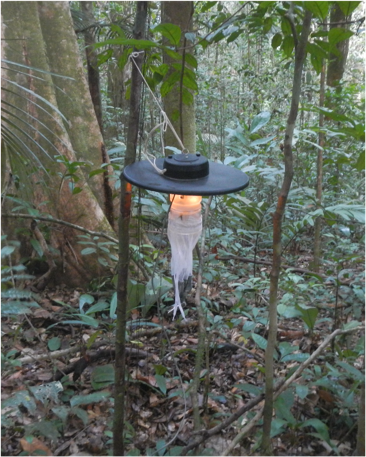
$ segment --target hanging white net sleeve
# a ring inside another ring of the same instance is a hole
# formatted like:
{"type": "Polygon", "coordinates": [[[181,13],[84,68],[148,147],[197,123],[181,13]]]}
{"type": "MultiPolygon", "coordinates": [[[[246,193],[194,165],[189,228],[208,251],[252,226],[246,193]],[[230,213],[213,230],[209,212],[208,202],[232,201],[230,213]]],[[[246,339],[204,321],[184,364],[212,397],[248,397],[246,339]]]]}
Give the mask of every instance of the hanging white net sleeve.
{"type": "Polygon", "coordinates": [[[192,276],[193,258],[193,250],[202,232],[202,216],[200,210],[192,213],[183,213],[170,209],[168,223],[168,236],[171,246],[172,255],[171,260],[171,272],[174,282],[175,302],[172,309],[174,318],[178,309],[185,320],[185,316],[180,297],[179,283],[183,284],[192,276]]]}

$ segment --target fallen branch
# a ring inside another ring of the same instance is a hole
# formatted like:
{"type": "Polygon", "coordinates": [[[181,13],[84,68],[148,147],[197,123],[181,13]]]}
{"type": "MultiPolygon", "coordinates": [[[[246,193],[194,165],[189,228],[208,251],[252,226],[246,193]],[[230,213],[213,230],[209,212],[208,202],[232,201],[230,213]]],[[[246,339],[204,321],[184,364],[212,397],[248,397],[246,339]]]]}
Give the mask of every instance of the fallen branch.
{"type": "Polygon", "coordinates": [[[184,447],[181,451],[181,455],[186,455],[191,450],[199,446],[203,442],[212,436],[213,436],[225,429],[246,412],[252,409],[264,399],[264,394],[261,394],[248,402],[248,403],[242,406],[238,411],[233,414],[223,422],[215,427],[208,430],[204,430],[198,433],[202,433],[203,435],[197,439],[192,443],[184,447]]]}
{"type": "MultiPolygon", "coordinates": [[[[40,354],[21,357],[16,359],[19,363],[25,364],[33,362],[36,362],[50,358],[55,359],[76,353],[80,352],[84,349],[79,346],[73,346],[66,349],[56,351],[48,352],[44,352],[40,354]]],[[[126,351],[130,354],[134,355],[138,353],[143,357],[149,356],[148,352],[135,348],[126,348],[126,351]]],[[[110,346],[110,343],[105,341],[101,341],[93,344],[91,348],[93,349],[97,349],[103,346],[110,346]]]]}
{"type": "MultiPolygon", "coordinates": [[[[290,384],[296,380],[299,376],[320,354],[329,344],[333,339],[339,335],[351,333],[357,331],[365,330],[363,326],[359,326],[354,328],[346,330],[342,330],[338,329],[328,336],[318,348],[309,357],[306,361],[302,363],[292,375],[286,380],[275,386],[274,393],[274,401],[286,389],[288,388],[290,384]]],[[[212,436],[217,434],[230,425],[242,415],[246,412],[250,410],[258,404],[264,399],[264,394],[261,394],[250,401],[229,417],[224,422],[209,430],[201,430],[202,436],[182,449],[181,455],[187,455],[187,452],[198,446],[212,436]]],[[[263,408],[261,408],[254,417],[237,436],[223,455],[228,455],[233,449],[256,424],[262,416],[263,412],[263,408]]]]}
{"type": "MultiPolygon", "coordinates": [[[[81,375],[85,368],[93,363],[97,362],[98,360],[107,358],[114,359],[115,355],[115,348],[110,347],[106,349],[102,349],[95,351],[89,351],[82,357],[76,361],[69,365],[63,368],[62,371],[57,371],[52,379],[55,381],[62,379],[63,376],[74,372],[73,379],[75,382],[81,375]]],[[[132,348],[126,347],[125,350],[126,354],[134,357],[143,358],[148,358],[152,355],[147,352],[136,348],[132,348]]]]}

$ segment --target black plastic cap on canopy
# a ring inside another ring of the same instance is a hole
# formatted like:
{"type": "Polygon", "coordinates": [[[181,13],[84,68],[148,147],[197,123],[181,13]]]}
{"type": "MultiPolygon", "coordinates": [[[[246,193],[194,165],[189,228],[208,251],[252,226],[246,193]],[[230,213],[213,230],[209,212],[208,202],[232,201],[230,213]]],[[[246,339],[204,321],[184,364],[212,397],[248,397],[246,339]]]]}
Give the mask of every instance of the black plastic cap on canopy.
{"type": "Polygon", "coordinates": [[[160,170],[166,169],[165,174],[159,174],[154,168],[150,162],[146,160],[133,163],[124,169],[123,174],[125,180],[132,184],[142,188],[163,193],[182,195],[198,195],[202,196],[215,195],[221,195],[239,191],[247,187],[249,183],[249,177],[244,173],[237,169],[217,163],[208,161],[205,157],[198,154],[178,154],[156,160],[156,165],[160,170]]]}

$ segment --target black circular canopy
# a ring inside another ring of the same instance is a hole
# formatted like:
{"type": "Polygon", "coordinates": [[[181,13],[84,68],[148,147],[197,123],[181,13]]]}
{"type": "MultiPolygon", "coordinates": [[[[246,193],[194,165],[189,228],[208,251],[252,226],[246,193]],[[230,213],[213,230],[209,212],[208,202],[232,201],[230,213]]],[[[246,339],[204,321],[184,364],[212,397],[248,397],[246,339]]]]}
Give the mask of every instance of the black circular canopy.
{"type": "Polygon", "coordinates": [[[124,178],[130,183],[139,187],[158,192],[165,193],[183,195],[199,195],[203,196],[214,195],[221,195],[239,191],[247,187],[249,183],[249,177],[244,173],[237,169],[221,164],[213,162],[209,162],[206,157],[196,154],[176,154],[165,158],[160,158],[156,160],[156,165],[160,170],[166,169],[165,174],[160,174],[154,168],[150,162],[146,160],[140,161],[127,166],[123,172],[124,178]]]}

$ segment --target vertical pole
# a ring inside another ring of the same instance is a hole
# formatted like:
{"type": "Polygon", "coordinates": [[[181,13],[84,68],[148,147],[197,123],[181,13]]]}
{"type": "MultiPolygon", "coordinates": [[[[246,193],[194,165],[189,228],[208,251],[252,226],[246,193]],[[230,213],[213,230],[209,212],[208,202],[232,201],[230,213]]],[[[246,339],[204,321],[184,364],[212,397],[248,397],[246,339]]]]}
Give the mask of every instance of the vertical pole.
{"type": "MultiPolygon", "coordinates": [[[[119,239],[119,250],[117,296],[117,311],[115,350],[115,381],[113,437],[113,456],[123,456],[125,452],[124,439],[126,379],[127,375],[126,368],[126,329],[128,298],[127,294],[129,255],[129,234],[131,199],[131,185],[125,181],[121,174],[121,194],[118,235],[119,239]]],[[[130,114],[128,126],[127,143],[125,162],[125,166],[135,161],[138,135],[140,107],[140,100],[142,80],[134,64],[132,70],[131,83],[130,114]]],[[[147,13],[147,1],[136,2],[137,8],[134,32],[134,39],[144,39],[147,13]]],[[[135,60],[140,69],[142,65],[143,56],[139,55],[135,60]]]]}

